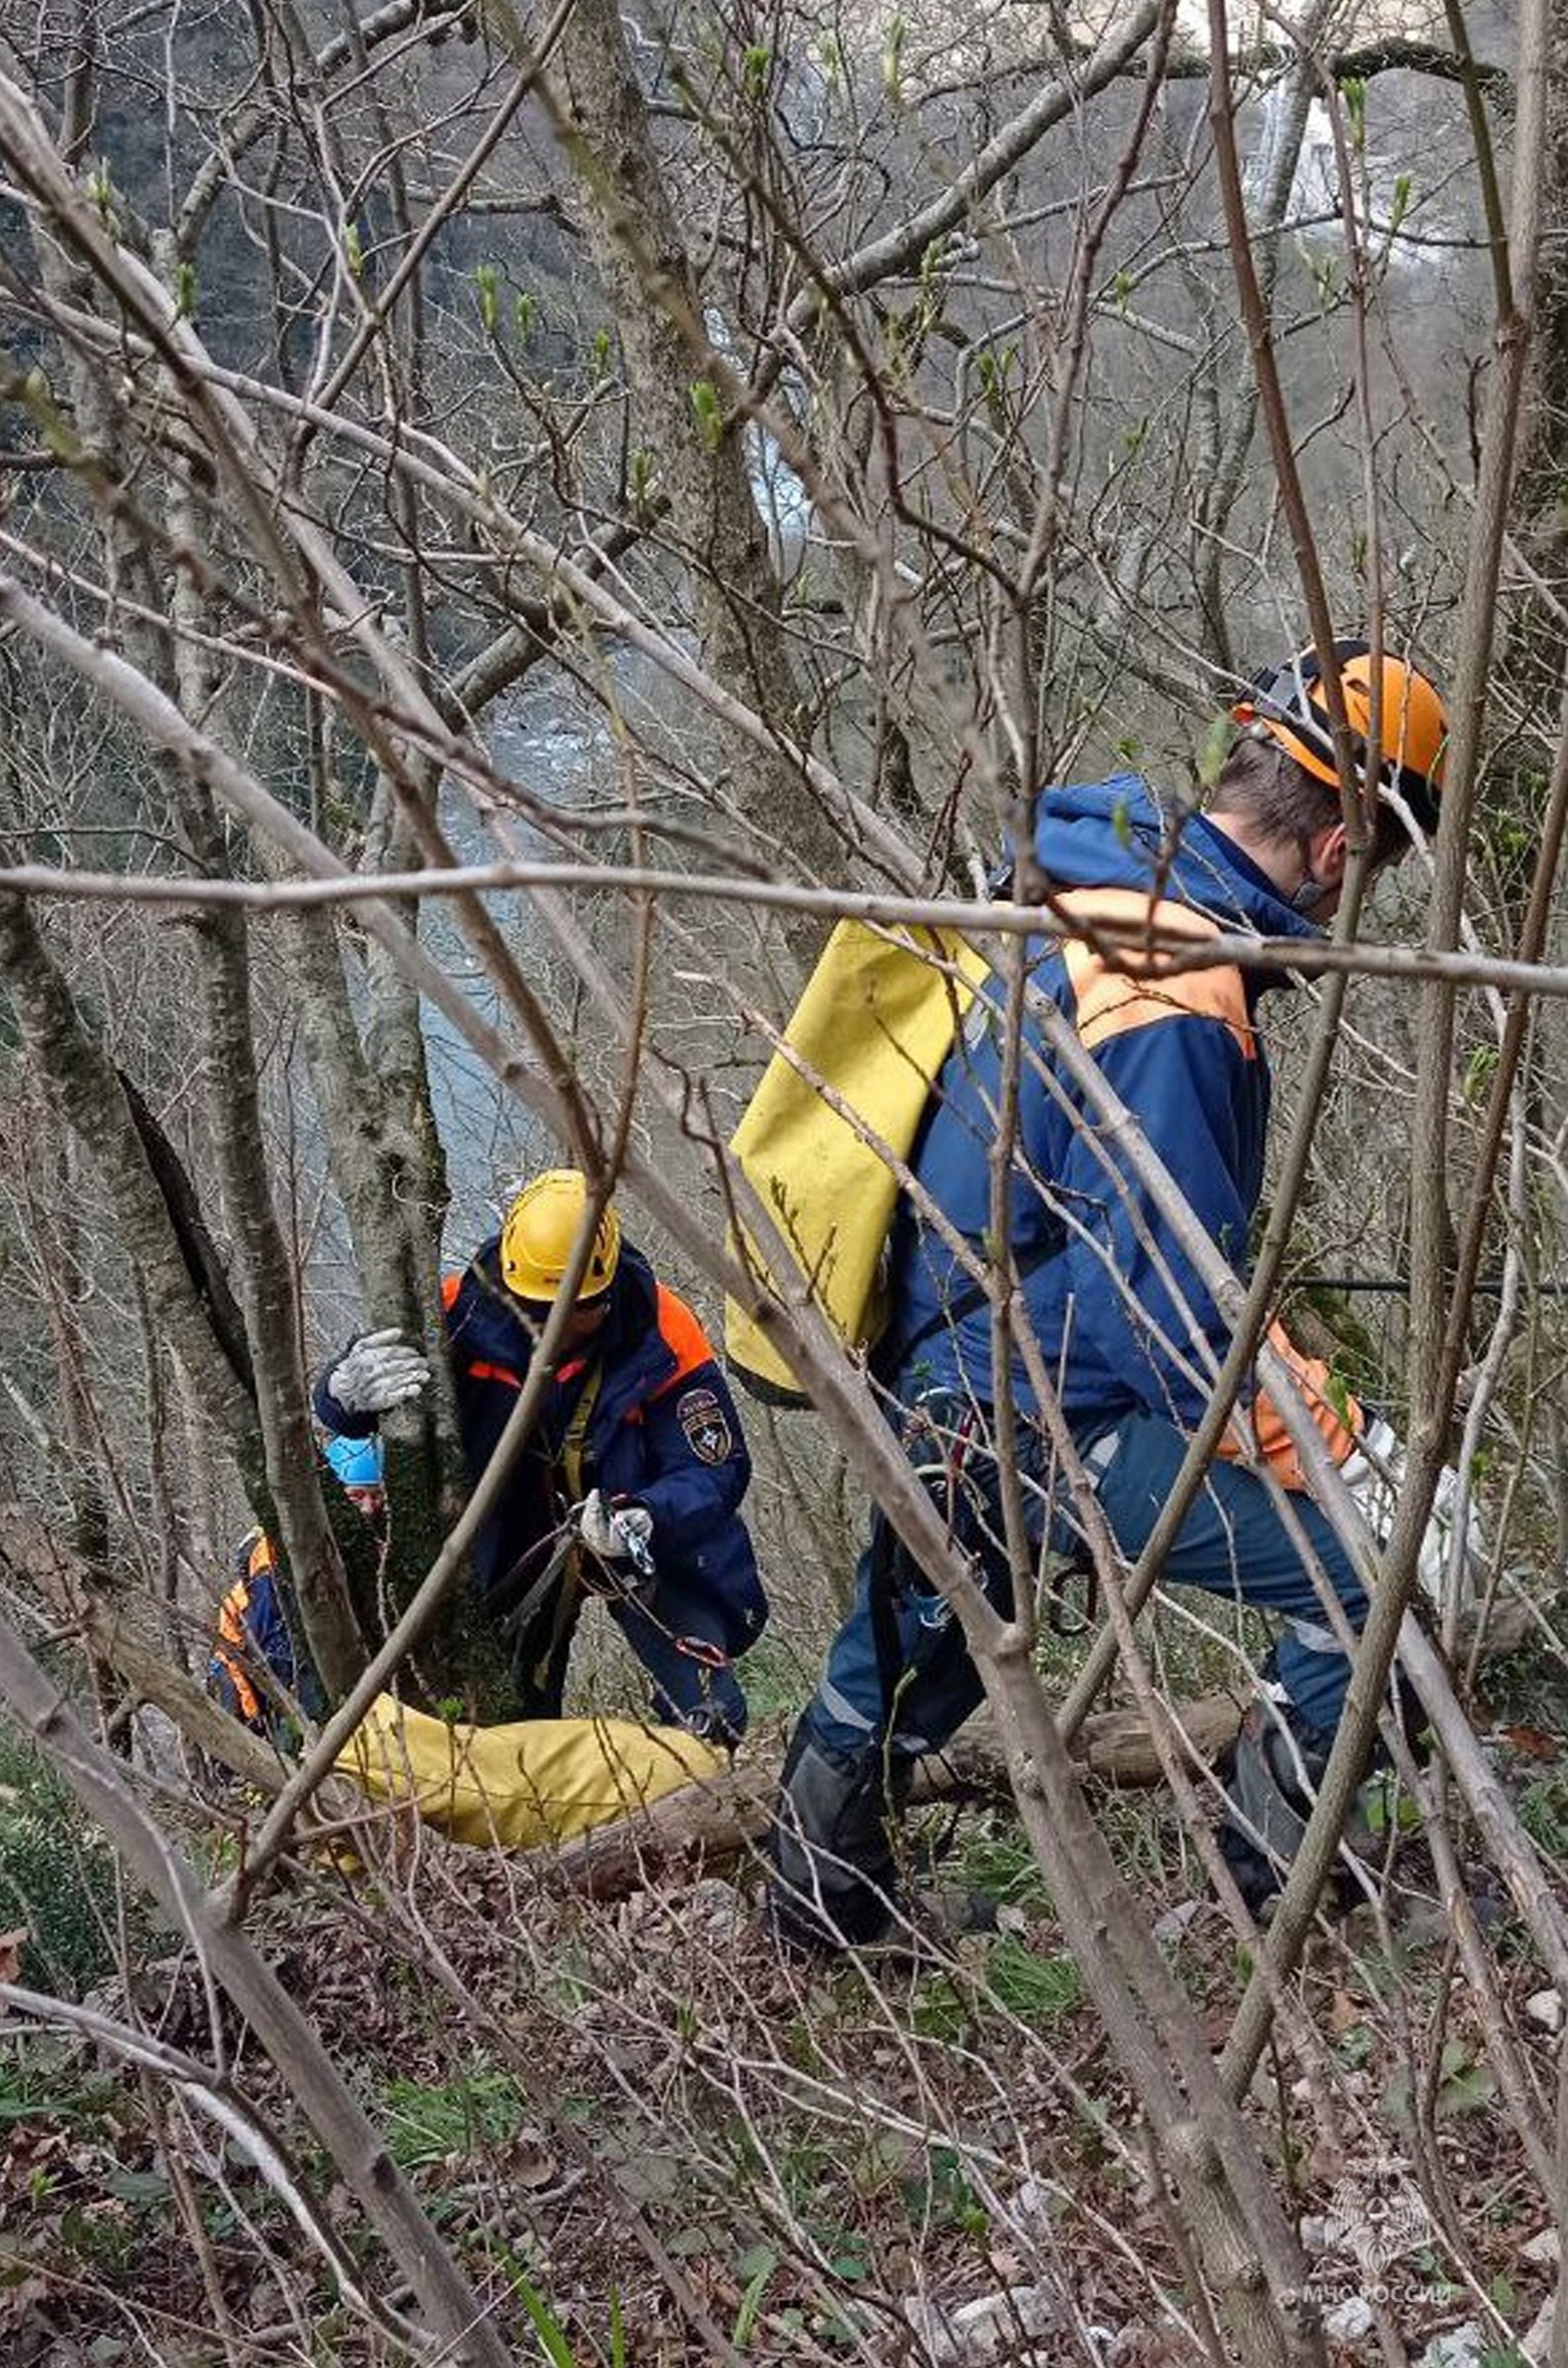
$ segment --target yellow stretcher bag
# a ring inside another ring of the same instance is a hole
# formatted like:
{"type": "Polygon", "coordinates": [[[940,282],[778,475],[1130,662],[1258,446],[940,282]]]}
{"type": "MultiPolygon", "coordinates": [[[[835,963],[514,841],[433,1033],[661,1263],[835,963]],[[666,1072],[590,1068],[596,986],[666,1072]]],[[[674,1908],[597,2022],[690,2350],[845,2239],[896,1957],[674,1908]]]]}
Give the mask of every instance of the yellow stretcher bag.
{"type": "Polygon", "coordinates": [[[726,1765],[722,1754],[684,1732],[612,1719],[568,1718],[484,1727],[448,1723],[382,1695],[335,1764],[375,1801],[408,1806],[457,1842],[526,1849],[561,1842],[633,1812],[687,1783],[718,1776],[726,1765]]]}
{"type": "MultiPolygon", "coordinates": [[[[871,1348],[887,1320],[881,1289],[884,1249],[900,1187],[883,1148],[903,1161],[913,1146],[935,1078],[989,964],[955,932],[923,928],[895,932],[847,919],[837,924],[732,1140],[730,1148],[794,1253],[787,1272],[772,1272],[748,1239],[739,1245],[753,1269],[784,1303],[813,1300],[847,1347],[871,1348]]],[[[731,1299],[724,1314],[726,1362],[753,1393],[777,1405],[809,1403],[794,1372],[747,1310],[731,1299]]]]}

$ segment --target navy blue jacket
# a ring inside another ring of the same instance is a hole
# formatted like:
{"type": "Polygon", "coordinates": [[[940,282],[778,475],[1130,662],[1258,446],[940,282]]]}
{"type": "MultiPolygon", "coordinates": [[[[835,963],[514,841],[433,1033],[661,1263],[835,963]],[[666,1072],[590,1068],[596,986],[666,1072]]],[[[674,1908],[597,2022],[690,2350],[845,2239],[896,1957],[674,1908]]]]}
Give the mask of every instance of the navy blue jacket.
{"type": "MultiPolygon", "coordinates": [[[[1017,1150],[1009,1181],[1011,1241],[1043,1363],[1080,1437],[1141,1410],[1191,1424],[1207,1399],[1207,1363],[1192,1333],[1223,1354],[1230,1329],[1160,1214],[1026,1013],[1017,1150]]],[[[1161,977],[1156,960],[1130,978],[1084,940],[1041,938],[1029,941],[1030,979],[1069,1021],[1117,1095],[1130,1109],[1235,1271],[1242,1272],[1263,1179],[1271,1080],[1255,1016],[1259,994],[1281,977],[1222,966],[1161,977]]],[[[1097,785],[1050,789],[1040,804],[1035,850],[1045,874],[1082,922],[1157,917],[1200,936],[1238,930],[1277,937],[1318,934],[1216,824],[1191,816],[1169,844],[1145,784],[1127,774],[1097,785]]],[[[920,1184],[978,1250],[989,1236],[990,1159],[999,1106],[1004,991],[988,980],[941,1073],[911,1163],[920,1184]]],[[[882,1352],[888,1372],[907,1362],[907,1384],[944,1387],[994,1402],[989,1308],[970,1302],[945,1320],[970,1286],[945,1245],[905,1201],[895,1226],[892,1273],[893,1328],[882,1352]]],[[[1013,1354],[1013,1387],[1019,1404],[1034,1402],[1020,1356],[1013,1354]]]]}
{"type": "MultiPolygon", "coordinates": [[[[737,1656],[759,1636],[769,1613],[749,1536],[738,1510],[750,1479],[750,1461],[730,1391],[696,1315],[676,1294],[657,1281],[643,1253],[623,1240],[606,1321],[591,1350],[601,1376],[586,1428],[581,1493],[597,1485],[606,1498],[643,1506],[652,1518],[651,1549],[661,1583],[701,1597],[719,1616],[726,1652],[737,1656]]],[[[460,1426],[471,1483],[481,1475],[507,1423],[532,1357],[533,1338],[500,1280],[499,1240],[492,1240],[443,1291],[460,1426]]],[[[496,1509],[475,1540],[475,1566],[481,1591],[488,1594],[556,1527],[562,1506],[562,1449],[588,1372],[582,1361],[565,1364],[547,1392],[537,1428],[496,1509]]],[[[315,1412],[327,1430],[364,1437],[376,1427],[375,1417],[351,1414],[327,1392],[326,1373],[315,1386],[315,1412]]]]}

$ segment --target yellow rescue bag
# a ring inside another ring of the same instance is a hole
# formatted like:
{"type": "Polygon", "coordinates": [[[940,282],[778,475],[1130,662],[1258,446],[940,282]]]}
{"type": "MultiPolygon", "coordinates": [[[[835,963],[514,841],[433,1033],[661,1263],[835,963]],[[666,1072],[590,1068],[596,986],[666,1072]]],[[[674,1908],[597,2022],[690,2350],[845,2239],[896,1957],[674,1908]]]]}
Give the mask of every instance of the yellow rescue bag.
{"type": "MultiPolygon", "coordinates": [[[[881,1291],[883,1256],[900,1187],[879,1144],[902,1161],[913,1146],[933,1082],[989,964],[954,931],[920,928],[895,933],[847,919],[836,925],[729,1146],[794,1252],[789,1271],[772,1273],[749,1240],[740,1247],[784,1302],[812,1298],[847,1347],[870,1349],[886,1322],[881,1291]],[[843,1107],[823,1096],[816,1080],[828,1087],[843,1107]]],[[[732,1299],[725,1306],[726,1362],[753,1393],[778,1405],[809,1403],[795,1374],[748,1312],[732,1299]]]]}
{"type": "Polygon", "coordinates": [[[544,1720],[495,1726],[451,1725],[382,1695],[338,1758],[336,1766],[374,1800],[408,1806],[459,1843],[528,1848],[565,1840],[632,1812],[690,1782],[719,1776],[726,1764],[722,1755],[685,1732],[599,1718],[544,1720]]]}

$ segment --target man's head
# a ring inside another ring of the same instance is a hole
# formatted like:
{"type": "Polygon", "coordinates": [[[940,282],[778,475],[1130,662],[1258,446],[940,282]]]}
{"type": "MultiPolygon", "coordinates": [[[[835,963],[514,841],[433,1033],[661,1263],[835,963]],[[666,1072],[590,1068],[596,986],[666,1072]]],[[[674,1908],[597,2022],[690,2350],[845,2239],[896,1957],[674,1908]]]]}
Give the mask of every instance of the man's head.
{"type": "MultiPolygon", "coordinates": [[[[1228,823],[1298,907],[1327,918],[1337,902],[1345,870],[1346,839],[1327,698],[1315,653],[1309,648],[1285,666],[1261,674],[1232,711],[1244,732],[1222,771],[1212,807],[1216,820],[1228,823]]],[[[1449,723],[1442,698],[1426,674],[1401,659],[1381,660],[1375,768],[1378,800],[1373,822],[1372,868],[1377,870],[1407,852],[1411,840],[1396,797],[1424,831],[1436,829],[1449,723]]],[[[1375,669],[1365,641],[1340,641],[1334,646],[1355,762],[1364,772],[1368,765],[1374,724],[1375,669]]]]}
{"type": "Polygon", "coordinates": [[[379,1437],[355,1437],[337,1434],[324,1441],[324,1451],[327,1461],[352,1504],[365,1518],[378,1517],[384,1506],[384,1456],[379,1437]]]}
{"type": "MultiPolygon", "coordinates": [[[[586,1178],[573,1170],[549,1170],[532,1179],[514,1199],[504,1220],[499,1247],[502,1283],[531,1320],[542,1324],[558,1294],[589,1202],[586,1178]]],[[[607,1315],[621,1250],[621,1227],[612,1205],[601,1214],[567,1328],[567,1342],[581,1344],[600,1328],[607,1315]]]]}

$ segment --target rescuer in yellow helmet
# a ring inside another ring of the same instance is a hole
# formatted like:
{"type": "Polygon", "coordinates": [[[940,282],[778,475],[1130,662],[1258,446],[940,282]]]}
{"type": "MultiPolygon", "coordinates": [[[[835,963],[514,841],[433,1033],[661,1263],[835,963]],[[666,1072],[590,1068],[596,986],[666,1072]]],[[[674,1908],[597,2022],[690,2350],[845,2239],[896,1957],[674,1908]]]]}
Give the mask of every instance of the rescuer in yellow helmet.
{"type": "MultiPolygon", "coordinates": [[[[571,1644],[586,1593],[599,1593],[652,1680],[656,1717],[719,1740],[734,1740],[746,1725],[747,1703],[731,1664],[761,1633],[768,1609],[740,1506],[751,1474],[749,1458],[730,1390],[698,1317],[624,1236],[615,1208],[601,1209],[538,1420],[474,1548],[475,1572],[484,1600],[514,1638],[518,1717],[559,1717],[571,1644]]],[[[509,1203],[500,1232],[442,1286],[445,1329],[471,1483],[485,1472],[527,1375],[541,1329],[562,1289],[589,1210],[588,1184],[579,1172],[553,1168],[533,1178],[509,1203]]],[[[315,1412],[329,1432],[353,1437],[376,1432],[382,1415],[422,1392],[431,1370],[423,1354],[395,1331],[362,1335],[331,1361],[315,1387],[315,1412]]]]}

